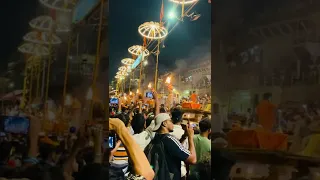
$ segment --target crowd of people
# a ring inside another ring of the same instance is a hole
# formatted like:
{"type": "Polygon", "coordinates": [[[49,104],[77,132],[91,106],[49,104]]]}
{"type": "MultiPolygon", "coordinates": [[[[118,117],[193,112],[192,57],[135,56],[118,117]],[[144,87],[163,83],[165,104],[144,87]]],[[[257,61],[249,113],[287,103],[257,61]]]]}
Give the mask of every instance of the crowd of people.
{"type": "Polygon", "coordinates": [[[211,141],[209,140],[211,132],[211,121],[207,116],[199,122],[199,132],[189,123],[183,124],[183,111],[179,105],[167,108],[160,104],[156,92],[153,92],[155,106],[151,108],[142,104],[146,103],[141,99],[129,104],[118,102],[118,106],[109,106],[109,117],[101,106],[94,106],[92,122],[88,123],[89,113],[87,109],[83,109],[79,117],[80,127],[70,127],[69,133],[43,133],[42,118],[33,111],[24,111],[23,113],[30,120],[30,126],[27,134],[13,134],[5,132],[0,135],[0,177],[8,179],[26,178],[32,180],[66,180],[73,179],[77,180],[86,179],[117,179],[178,180],[182,179],[195,180],[199,179],[204,180],[211,180],[211,141]],[[115,137],[114,146],[108,145],[108,137],[115,137]]]}

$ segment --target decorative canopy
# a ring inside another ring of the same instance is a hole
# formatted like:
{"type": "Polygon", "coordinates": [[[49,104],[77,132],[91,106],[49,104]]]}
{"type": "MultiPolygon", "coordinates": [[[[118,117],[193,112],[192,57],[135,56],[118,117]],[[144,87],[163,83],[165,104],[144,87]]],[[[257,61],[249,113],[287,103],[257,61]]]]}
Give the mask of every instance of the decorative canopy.
{"type": "Polygon", "coordinates": [[[29,24],[32,28],[42,31],[52,31],[50,30],[55,29],[55,32],[69,32],[70,30],[70,28],[66,25],[58,23],[55,22],[52,17],[48,16],[40,16],[30,21],[29,24]]]}
{"type": "Polygon", "coordinates": [[[72,12],[72,11],[76,4],[75,0],[39,0],[40,2],[40,3],[49,8],[52,9],[59,11],[68,12],[72,12]]]}
{"type": "Polygon", "coordinates": [[[165,38],[168,34],[168,32],[166,28],[161,25],[157,22],[146,22],[144,23],[138,27],[138,31],[140,34],[142,36],[148,39],[153,40],[157,40],[165,38]]]}
{"type": "Polygon", "coordinates": [[[117,75],[114,77],[117,79],[123,79],[124,77],[125,76],[117,75]]]}
{"type": "Polygon", "coordinates": [[[134,62],[135,60],[131,58],[124,58],[126,59],[122,59],[121,61],[124,65],[131,66],[134,62]]]}
{"type": "Polygon", "coordinates": [[[49,50],[48,48],[44,46],[39,44],[29,43],[25,43],[23,44],[17,49],[21,52],[26,54],[30,54],[38,56],[45,56],[49,55],[49,50]]]}
{"type": "Polygon", "coordinates": [[[196,2],[200,0],[168,0],[170,1],[177,4],[191,4],[196,2]]]}
{"type": "Polygon", "coordinates": [[[23,37],[24,41],[25,41],[38,44],[44,44],[48,45],[49,44],[56,45],[61,43],[62,42],[60,38],[52,33],[51,36],[49,32],[41,32],[33,31],[28,33],[23,37]]]}
{"type": "Polygon", "coordinates": [[[37,66],[41,64],[41,58],[38,56],[30,56],[27,60],[27,66],[28,68],[37,66]]]}
{"type": "Polygon", "coordinates": [[[118,71],[116,74],[120,76],[127,76],[129,74],[126,72],[118,71]]]}
{"type": "Polygon", "coordinates": [[[147,49],[140,45],[134,45],[128,48],[128,52],[133,55],[138,56],[141,54],[143,49],[144,49],[144,56],[149,56],[150,53],[149,52],[147,49]]]}
{"type": "Polygon", "coordinates": [[[121,72],[128,72],[132,69],[126,66],[122,66],[117,69],[121,72]]]}

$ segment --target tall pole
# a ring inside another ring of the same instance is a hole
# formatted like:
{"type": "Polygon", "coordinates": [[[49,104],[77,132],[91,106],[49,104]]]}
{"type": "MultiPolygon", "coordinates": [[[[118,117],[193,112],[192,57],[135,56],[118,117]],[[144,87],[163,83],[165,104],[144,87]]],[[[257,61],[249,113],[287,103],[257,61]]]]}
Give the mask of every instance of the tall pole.
{"type": "MultiPolygon", "coordinates": [[[[100,48],[101,42],[100,44],[102,31],[103,16],[104,0],[100,0],[100,12],[99,27],[98,31],[97,44],[96,57],[94,71],[92,85],[92,98],[94,98],[96,94],[96,83],[98,75],[99,70],[100,58],[100,48]]],[[[90,115],[90,119],[92,119],[93,107],[93,100],[91,100],[90,115]]]]}
{"type": "Polygon", "coordinates": [[[154,84],[155,89],[157,92],[158,77],[158,65],[159,61],[160,47],[160,40],[158,40],[157,48],[156,61],[155,77],[154,84]]]}
{"type": "Polygon", "coordinates": [[[65,69],[64,81],[63,94],[62,110],[62,114],[61,115],[63,119],[64,115],[65,103],[66,97],[66,92],[68,79],[69,63],[69,58],[70,60],[69,54],[70,56],[70,51],[72,43],[72,36],[70,35],[68,43],[66,60],[65,69]]]}
{"type": "Polygon", "coordinates": [[[46,89],[44,102],[45,106],[44,111],[44,116],[42,117],[46,118],[48,105],[47,103],[48,99],[49,87],[50,78],[50,74],[52,58],[53,54],[52,53],[52,34],[53,29],[51,29],[49,41],[50,41],[49,44],[49,55],[47,67],[46,84],[46,89]]]}
{"type": "Polygon", "coordinates": [[[143,48],[141,60],[140,65],[140,74],[138,88],[140,93],[141,89],[142,75],[143,62],[144,58],[144,50],[146,49],[143,48]]]}
{"type": "Polygon", "coordinates": [[[133,72],[131,72],[129,78],[129,94],[131,90],[131,81],[133,72]]]}
{"type": "Polygon", "coordinates": [[[181,19],[183,22],[184,12],[184,6],[185,0],[183,0],[182,3],[182,8],[181,19]]]}

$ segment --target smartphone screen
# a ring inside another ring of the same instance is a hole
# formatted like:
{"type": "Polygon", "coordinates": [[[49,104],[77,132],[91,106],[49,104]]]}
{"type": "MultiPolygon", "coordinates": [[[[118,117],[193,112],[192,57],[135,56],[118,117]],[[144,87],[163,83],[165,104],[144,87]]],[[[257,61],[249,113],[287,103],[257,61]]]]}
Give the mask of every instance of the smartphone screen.
{"type": "Polygon", "coordinates": [[[108,148],[110,149],[114,149],[116,145],[116,137],[115,133],[111,133],[108,138],[108,148]]]}
{"type": "Polygon", "coordinates": [[[153,96],[152,92],[147,92],[146,95],[147,98],[151,98],[152,100],[153,96]]]}
{"type": "Polygon", "coordinates": [[[110,100],[110,104],[118,104],[119,103],[118,98],[111,98],[110,100]]]}
{"type": "Polygon", "coordinates": [[[1,118],[0,120],[3,127],[3,131],[7,133],[20,134],[28,134],[30,124],[29,119],[25,117],[11,116],[1,116],[1,118]]]}

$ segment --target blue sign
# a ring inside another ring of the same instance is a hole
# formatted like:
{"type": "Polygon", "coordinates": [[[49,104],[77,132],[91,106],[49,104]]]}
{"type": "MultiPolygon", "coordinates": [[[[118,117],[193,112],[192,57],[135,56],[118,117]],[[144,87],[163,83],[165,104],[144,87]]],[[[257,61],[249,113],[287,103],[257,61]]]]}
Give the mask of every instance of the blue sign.
{"type": "Polygon", "coordinates": [[[133,64],[132,63],[131,69],[135,69],[140,63],[142,60],[142,54],[144,53],[141,53],[137,58],[133,64]]]}
{"type": "Polygon", "coordinates": [[[83,20],[95,7],[99,4],[100,0],[79,0],[79,1],[76,6],[74,10],[72,21],[73,23],[77,23],[83,20]]]}

